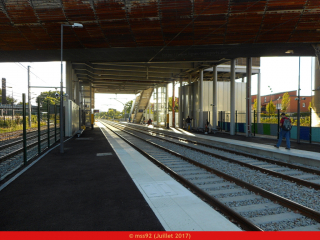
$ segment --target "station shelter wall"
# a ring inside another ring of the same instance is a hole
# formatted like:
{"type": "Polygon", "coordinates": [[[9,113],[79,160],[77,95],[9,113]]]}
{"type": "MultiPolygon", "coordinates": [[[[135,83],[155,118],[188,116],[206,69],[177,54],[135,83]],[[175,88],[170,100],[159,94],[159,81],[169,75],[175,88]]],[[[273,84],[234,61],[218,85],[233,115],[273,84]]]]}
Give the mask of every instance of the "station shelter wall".
{"type": "Polygon", "coordinates": [[[68,101],[64,101],[65,111],[65,136],[69,137],[73,135],[79,128],[79,106],[74,102],[70,100],[66,100],[68,101]]]}
{"type": "MultiPolygon", "coordinates": [[[[191,83],[193,84],[183,86],[178,90],[182,92],[182,98],[180,102],[180,106],[181,112],[184,120],[189,116],[194,119],[191,124],[193,128],[197,128],[200,125],[199,120],[200,116],[199,101],[198,82],[191,83]]],[[[207,118],[211,124],[213,116],[211,103],[213,103],[213,81],[203,81],[203,109],[204,115],[203,119],[205,122],[207,118]]],[[[217,108],[218,112],[221,111],[230,112],[230,82],[217,82],[217,97],[218,101],[217,108]]],[[[235,82],[235,109],[240,112],[245,112],[246,106],[245,100],[246,92],[246,83],[240,82],[235,82]]],[[[241,121],[245,122],[245,118],[245,114],[238,116],[244,119],[239,119],[239,123],[241,121]]]]}

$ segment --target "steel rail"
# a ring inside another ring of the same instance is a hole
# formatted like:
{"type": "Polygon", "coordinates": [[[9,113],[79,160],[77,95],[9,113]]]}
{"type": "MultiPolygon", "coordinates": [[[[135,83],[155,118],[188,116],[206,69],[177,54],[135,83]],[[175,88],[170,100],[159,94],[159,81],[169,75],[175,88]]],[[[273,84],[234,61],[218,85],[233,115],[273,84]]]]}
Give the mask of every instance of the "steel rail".
{"type": "MultiPolygon", "coordinates": [[[[20,148],[4,156],[0,157],[0,163],[1,163],[15,156],[16,155],[21,154],[19,153],[23,152],[23,148],[20,148]]],[[[27,146],[27,149],[29,149],[38,145],[38,141],[34,142],[36,143],[32,143],[27,146]]],[[[47,141],[47,137],[46,137],[41,140],[41,143],[45,141],[47,141]]],[[[54,135],[51,135],[50,138],[54,137],[54,135]]],[[[47,146],[46,148],[48,148],[47,146]]]]}
{"type": "MultiPolygon", "coordinates": [[[[209,152],[201,149],[194,148],[190,146],[187,146],[183,144],[166,139],[166,141],[200,152],[204,154],[212,156],[219,159],[244,166],[254,170],[260,171],[260,172],[269,174],[275,177],[284,179],[301,185],[307,187],[311,187],[317,190],[320,190],[320,184],[315,183],[287,175],[263,168],[247,163],[241,161],[235,160],[231,158],[212,153],[209,152]]],[[[184,138],[175,137],[171,137],[173,136],[162,134],[165,136],[175,138],[179,140],[185,141],[204,146],[216,149],[216,147],[201,143],[192,140],[190,141],[182,139],[184,138]]],[[[231,153],[247,157],[253,157],[253,155],[239,153],[235,151],[232,150],[231,153]]],[[[217,149],[225,152],[229,152],[230,151],[222,148],[217,149]]],[[[135,129],[136,128],[131,128],[133,130],[143,133],[145,132],[135,129]]],[[[295,166],[295,170],[304,170],[299,168],[299,167],[300,166],[295,166]]],[[[164,139],[162,138],[157,136],[153,136],[153,137],[161,139],[164,139]]],[[[269,163],[276,164],[278,163],[273,162],[269,163]]],[[[310,171],[311,169],[306,168],[310,171]]],[[[310,172],[308,173],[312,173],[314,172],[310,172]]],[[[285,166],[287,165],[282,165],[285,166]]]]}
{"type": "MultiPolygon", "coordinates": [[[[119,137],[126,142],[140,153],[168,174],[183,185],[188,188],[207,203],[216,210],[226,215],[230,220],[230,221],[238,224],[244,229],[248,231],[264,231],[256,225],[249,221],[233,210],[222,203],[218,200],[207,193],[189,181],[179,175],[178,174],[143,150],[136,146],[130,141],[125,138],[113,130],[104,123],[102,124],[119,137]]],[[[182,155],[178,157],[184,158],[182,155]]],[[[128,132],[123,130],[121,131],[128,132]]],[[[128,133],[132,135],[132,133],[128,133]]]]}
{"type": "MultiPolygon", "coordinates": [[[[18,141],[13,142],[0,146],[0,150],[3,150],[4,149],[20,143],[24,140],[22,139],[20,140],[16,140],[18,141]]],[[[27,140],[28,140],[38,137],[38,135],[34,135],[36,136],[31,136],[26,139],[27,140]]],[[[40,136],[47,135],[47,133],[42,133],[44,134],[40,134],[42,135],[40,136]]],[[[51,129],[50,132],[53,132],[54,130],[55,129],[51,129]]],[[[31,132],[28,134],[32,133],[34,132],[31,132]]]]}
{"type": "Polygon", "coordinates": [[[163,134],[162,135],[174,138],[188,142],[204,146],[222,151],[223,151],[235,154],[240,155],[251,158],[266,162],[273,164],[276,164],[280,166],[289,167],[287,168],[302,170],[309,173],[320,175],[320,170],[313,169],[288,163],[280,162],[282,161],[273,160],[266,158],[254,155],[247,153],[238,152],[234,150],[221,148],[221,147],[209,145],[205,143],[187,139],[187,138],[172,136],[174,135],[166,134],[155,129],[149,131],[156,133],[161,134],[163,134]]]}
{"type": "MultiPolygon", "coordinates": [[[[14,138],[10,138],[6,140],[11,140],[15,138],[19,138],[18,137],[23,135],[22,130],[16,130],[18,131],[9,132],[0,134],[0,142],[3,141],[7,141],[5,140],[1,140],[2,136],[4,138],[12,137],[14,138]]],[[[37,131],[37,128],[32,128],[27,130],[27,134],[32,133],[37,131]]],[[[41,130],[42,128],[47,129],[47,126],[43,126],[42,125],[41,130]]]]}
{"type": "MultiPolygon", "coordinates": [[[[314,210],[309,208],[290,200],[271,192],[255,186],[236,178],[228,175],[215,169],[209,167],[203,164],[197,162],[180,154],[161,146],[143,138],[136,136],[136,135],[125,130],[121,130],[141,140],[149,143],[158,148],[170,153],[183,159],[187,161],[192,164],[202,168],[223,178],[249,190],[257,194],[267,198],[281,205],[301,214],[308,217],[320,222],[320,212],[314,210]]],[[[166,139],[161,139],[164,140],[166,139]]]]}

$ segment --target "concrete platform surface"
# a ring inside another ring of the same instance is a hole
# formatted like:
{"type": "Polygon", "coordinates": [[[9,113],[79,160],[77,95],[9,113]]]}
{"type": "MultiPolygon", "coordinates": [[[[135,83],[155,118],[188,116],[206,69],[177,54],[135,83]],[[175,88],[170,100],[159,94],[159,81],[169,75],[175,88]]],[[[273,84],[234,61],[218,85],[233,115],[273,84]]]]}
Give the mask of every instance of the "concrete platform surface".
{"type": "Polygon", "coordinates": [[[6,182],[2,181],[0,188],[0,230],[5,231],[99,231],[240,231],[240,229],[154,165],[122,140],[100,124],[101,129],[87,130],[78,138],[72,138],[65,142],[64,147],[65,152],[61,154],[58,147],[50,150],[46,155],[32,163],[29,168],[25,168],[19,175],[6,182]]]}
{"type": "Polygon", "coordinates": [[[19,231],[23,230],[30,231],[108,231],[163,231],[163,227],[129,175],[99,128],[92,130],[86,130],[80,137],[87,140],[78,141],[75,137],[64,143],[65,153],[61,154],[58,147],[54,149],[17,178],[0,192],[0,231],[19,231]],[[100,152],[110,154],[103,156],[97,156],[100,152]]]}
{"type": "Polygon", "coordinates": [[[241,231],[238,227],[229,221],[224,217],[168,175],[161,170],[117,136],[100,123],[97,124],[102,130],[140,191],[147,201],[164,227],[168,231],[241,231]]]}

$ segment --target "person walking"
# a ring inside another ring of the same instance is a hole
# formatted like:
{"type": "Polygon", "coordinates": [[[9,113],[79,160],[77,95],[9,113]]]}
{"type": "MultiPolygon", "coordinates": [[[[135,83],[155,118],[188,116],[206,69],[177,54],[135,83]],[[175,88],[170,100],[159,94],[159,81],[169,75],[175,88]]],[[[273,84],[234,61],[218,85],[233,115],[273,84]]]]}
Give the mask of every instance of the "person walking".
{"type": "Polygon", "coordinates": [[[279,148],[281,144],[283,138],[285,137],[286,139],[286,149],[290,150],[290,131],[292,127],[291,122],[291,120],[287,117],[286,117],[285,113],[282,113],[281,116],[282,117],[280,121],[280,129],[279,138],[277,144],[273,147],[279,148]]]}
{"type": "Polygon", "coordinates": [[[191,118],[188,116],[186,120],[187,126],[187,130],[190,130],[191,128],[191,124],[192,118],[191,118]]]}

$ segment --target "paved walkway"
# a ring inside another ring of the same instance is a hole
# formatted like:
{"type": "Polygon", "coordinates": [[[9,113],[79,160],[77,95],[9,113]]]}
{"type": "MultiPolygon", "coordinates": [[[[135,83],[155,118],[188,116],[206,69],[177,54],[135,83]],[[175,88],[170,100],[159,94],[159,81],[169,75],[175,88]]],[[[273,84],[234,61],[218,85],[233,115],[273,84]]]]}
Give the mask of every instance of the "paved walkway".
{"type": "Polygon", "coordinates": [[[65,143],[65,154],[60,154],[59,147],[55,148],[0,192],[0,230],[55,231],[55,230],[66,231],[125,231],[159,231],[164,230],[162,226],[128,174],[99,128],[92,130],[86,130],[79,139],[73,138],[65,143]],[[110,154],[105,156],[97,156],[98,152],[110,154]]]}

